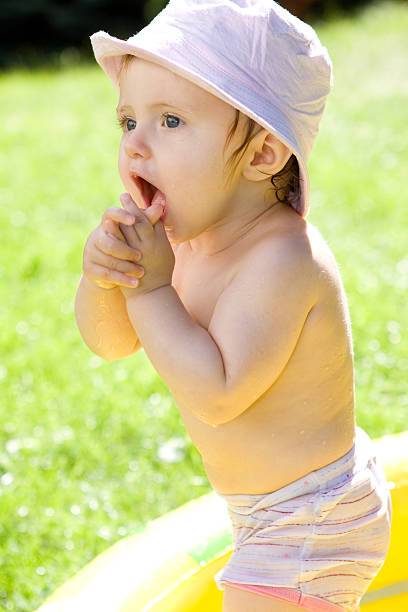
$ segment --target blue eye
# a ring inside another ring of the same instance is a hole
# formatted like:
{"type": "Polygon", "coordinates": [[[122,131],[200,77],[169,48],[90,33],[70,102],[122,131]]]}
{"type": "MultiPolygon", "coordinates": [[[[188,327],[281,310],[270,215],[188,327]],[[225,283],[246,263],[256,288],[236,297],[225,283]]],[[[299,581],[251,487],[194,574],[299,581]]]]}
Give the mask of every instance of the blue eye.
{"type": "Polygon", "coordinates": [[[165,123],[166,127],[170,128],[174,128],[179,127],[179,126],[182,122],[183,121],[176,116],[172,115],[165,115],[165,123]]]}
{"type": "Polygon", "coordinates": [[[127,119],[126,122],[126,127],[127,131],[130,131],[135,129],[136,125],[136,121],[132,119],[127,119]]]}

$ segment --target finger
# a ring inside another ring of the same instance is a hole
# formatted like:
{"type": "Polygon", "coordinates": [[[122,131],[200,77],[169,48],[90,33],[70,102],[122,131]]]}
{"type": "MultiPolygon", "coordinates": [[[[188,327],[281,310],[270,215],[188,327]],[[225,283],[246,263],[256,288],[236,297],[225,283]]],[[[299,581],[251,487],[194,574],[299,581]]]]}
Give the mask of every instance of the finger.
{"type": "Polygon", "coordinates": [[[126,210],[130,213],[136,215],[141,211],[149,220],[153,226],[159,220],[163,213],[163,206],[157,202],[145,209],[139,208],[132,198],[129,193],[125,193],[120,196],[121,202],[126,210]]]}
{"type": "MultiPolygon", "coordinates": [[[[138,234],[134,225],[130,227],[120,225],[120,228],[122,232],[126,239],[127,243],[131,246],[135,248],[140,245],[140,237],[138,234]]],[[[120,197],[121,204],[124,206],[125,210],[132,214],[136,217],[139,213],[140,210],[132,198],[129,193],[123,193],[120,197]]]]}
{"type": "MultiPolygon", "coordinates": [[[[120,227],[120,224],[117,223],[108,218],[108,219],[104,220],[102,224],[104,230],[106,234],[110,234],[114,236],[119,240],[123,242],[126,242],[125,236],[123,234],[120,227]]],[[[123,225],[123,227],[128,227],[130,226],[123,225]]]]}
{"type": "Polygon", "coordinates": [[[92,263],[100,265],[104,267],[112,270],[116,270],[122,273],[133,277],[140,278],[144,277],[144,268],[140,265],[127,261],[122,260],[118,260],[117,258],[107,255],[101,252],[97,252],[99,253],[95,253],[92,263]]]}
{"type": "Polygon", "coordinates": [[[163,213],[164,209],[162,205],[157,202],[153,204],[144,211],[145,216],[149,219],[150,223],[154,226],[160,219],[163,213]]]}
{"type": "MultiPolygon", "coordinates": [[[[140,209],[135,205],[135,207],[132,206],[132,213],[134,214],[135,220],[134,224],[137,234],[142,241],[145,238],[151,237],[153,233],[153,227],[149,220],[146,216],[144,210],[140,209]]],[[[129,194],[125,193],[120,195],[120,200],[123,206],[131,206],[134,202],[129,194]]]]}
{"type": "Polygon", "coordinates": [[[125,210],[119,207],[111,207],[104,211],[102,218],[102,223],[106,219],[110,219],[117,223],[122,223],[126,225],[132,225],[135,220],[133,215],[125,210]]]}
{"type": "Polygon", "coordinates": [[[92,268],[88,271],[87,276],[93,280],[105,283],[122,286],[129,287],[133,287],[138,286],[139,280],[126,275],[116,270],[109,269],[102,266],[97,263],[92,264],[92,268]]]}
{"type": "Polygon", "coordinates": [[[128,245],[134,249],[140,249],[141,245],[141,240],[138,234],[134,225],[130,226],[120,225],[120,229],[122,233],[125,238],[128,245]]]}
{"type": "Polygon", "coordinates": [[[134,248],[128,244],[118,239],[113,235],[102,232],[95,240],[95,245],[100,252],[122,260],[127,260],[132,262],[136,262],[140,260],[142,255],[140,251],[134,248]]]}
{"type": "Polygon", "coordinates": [[[123,193],[120,197],[120,201],[122,205],[124,208],[128,213],[133,215],[137,213],[141,210],[137,205],[131,196],[127,193],[123,193]]]}

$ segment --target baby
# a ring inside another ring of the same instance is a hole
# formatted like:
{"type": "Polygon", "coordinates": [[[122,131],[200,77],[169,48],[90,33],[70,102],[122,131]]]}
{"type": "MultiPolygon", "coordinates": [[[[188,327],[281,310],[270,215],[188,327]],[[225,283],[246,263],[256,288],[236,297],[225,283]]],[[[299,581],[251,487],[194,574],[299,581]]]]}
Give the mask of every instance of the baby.
{"type": "Polygon", "coordinates": [[[126,42],[99,31],[91,37],[96,58],[119,92],[118,119],[123,131],[119,154],[119,172],[126,191],[120,204],[105,211],[99,226],[90,234],[84,250],[83,271],[75,302],[79,329],[90,350],[111,362],[143,349],[172,394],[188,432],[201,455],[208,478],[217,493],[226,500],[233,525],[234,551],[227,565],[216,577],[217,586],[224,590],[223,612],[355,611],[364,592],[384,561],[389,541],[391,509],[386,481],[369,438],[355,423],[352,337],[346,298],[335,259],[318,231],[305,220],[309,203],[309,182],[306,164],[331,85],[331,62],[313,29],[270,0],[173,0],[147,27],[126,42]]]}

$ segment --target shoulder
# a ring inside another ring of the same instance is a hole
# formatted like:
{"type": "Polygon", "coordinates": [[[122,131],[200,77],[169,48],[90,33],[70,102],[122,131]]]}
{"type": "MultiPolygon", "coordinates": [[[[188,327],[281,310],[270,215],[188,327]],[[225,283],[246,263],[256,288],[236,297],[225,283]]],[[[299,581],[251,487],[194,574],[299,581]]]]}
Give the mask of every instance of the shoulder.
{"type": "Polygon", "coordinates": [[[320,273],[325,266],[322,254],[324,247],[324,242],[319,233],[311,226],[303,220],[299,223],[295,220],[293,224],[283,223],[266,230],[251,247],[246,253],[244,260],[240,262],[240,266],[237,275],[241,277],[247,276],[262,282],[266,292],[269,286],[283,292],[282,299],[302,293],[307,301],[313,302],[317,299],[320,280],[320,273]]]}
{"type": "Polygon", "coordinates": [[[338,267],[334,256],[327,243],[317,228],[300,217],[296,216],[292,222],[284,222],[264,233],[248,252],[244,268],[261,270],[269,277],[279,275],[284,282],[295,282],[317,298],[327,284],[337,284],[341,281],[338,267]]]}

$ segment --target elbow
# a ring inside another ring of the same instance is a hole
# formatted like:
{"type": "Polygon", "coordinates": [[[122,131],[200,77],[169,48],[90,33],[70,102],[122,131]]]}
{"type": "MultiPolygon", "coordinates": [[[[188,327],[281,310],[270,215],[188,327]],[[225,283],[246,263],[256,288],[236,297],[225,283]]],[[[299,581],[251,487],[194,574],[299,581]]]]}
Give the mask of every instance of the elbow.
{"type": "Polygon", "coordinates": [[[197,416],[199,420],[208,425],[215,428],[216,427],[223,424],[222,420],[218,419],[216,414],[212,413],[210,414],[209,415],[207,410],[205,414],[203,413],[199,413],[195,410],[197,416]]]}
{"type": "Polygon", "coordinates": [[[214,427],[218,427],[225,424],[229,422],[230,419],[227,418],[224,410],[219,406],[211,410],[211,414],[205,416],[205,422],[214,427]]]}
{"type": "MultiPolygon", "coordinates": [[[[110,362],[111,363],[119,360],[122,358],[115,355],[111,355],[109,354],[105,355],[99,354],[98,356],[106,361],[110,362]]],[[[97,354],[96,352],[95,354],[97,354]]]]}
{"type": "Polygon", "coordinates": [[[204,416],[200,415],[199,418],[205,423],[215,428],[223,425],[227,424],[236,418],[235,416],[231,418],[221,413],[211,413],[213,414],[204,416]]]}
{"type": "Polygon", "coordinates": [[[98,357],[104,360],[109,362],[113,362],[121,359],[126,355],[121,355],[114,351],[105,351],[101,350],[101,347],[95,347],[88,343],[84,337],[83,339],[84,343],[91,352],[98,357]]]}
{"type": "Polygon", "coordinates": [[[104,351],[106,352],[95,353],[103,359],[109,362],[113,362],[121,360],[135,353],[142,348],[141,342],[137,341],[135,345],[130,348],[128,347],[122,349],[115,347],[111,347],[110,350],[104,351]]]}
{"type": "Polygon", "coordinates": [[[193,397],[182,397],[181,394],[170,388],[170,390],[174,398],[176,404],[184,411],[191,414],[197,419],[208,426],[217,427],[220,425],[224,424],[225,420],[224,416],[218,404],[206,395],[202,403],[196,395],[193,397]]]}
{"type": "Polygon", "coordinates": [[[81,334],[83,340],[85,344],[89,349],[92,353],[104,360],[109,362],[113,362],[118,361],[127,357],[135,353],[143,347],[139,340],[132,346],[103,346],[102,342],[99,342],[96,346],[92,343],[89,340],[85,335],[81,334]]]}
{"type": "Polygon", "coordinates": [[[212,427],[215,428],[225,423],[220,420],[221,419],[215,418],[213,414],[209,415],[205,414],[198,414],[196,411],[196,415],[198,419],[207,425],[212,427]]]}
{"type": "Polygon", "coordinates": [[[85,344],[92,353],[98,357],[106,361],[111,362],[112,362],[118,359],[118,358],[113,352],[109,353],[103,352],[105,351],[100,350],[100,347],[95,348],[95,347],[90,345],[85,339],[83,339],[85,344]]]}
{"type": "Polygon", "coordinates": [[[214,408],[208,418],[209,422],[214,426],[226,425],[242,415],[251,405],[246,402],[244,397],[237,397],[234,393],[234,396],[225,394],[218,402],[214,403],[214,408]]]}
{"type": "Polygon", "coordinates": [[[246,408],[239,409],[241,408],[235,403],[225,401],[223,402],[208,402],[201,411],[195,410],[198,418],[207,424],[216,427],[227,424],[239,416],[246,408]]]}
{"type": "Polygon", "coordinates": [[[249,406],[243,406],[242,398],[239,400],[236,393],[229,389],[225,389],[225,384],[222,389],[210,390],[209,385],[202,389],[202,393],[197,393],[197,388],[190,388],[188,395],[184,394],[181,397],[180,390],[170,389],[177,404],[184,407],[186,411],[192,414],[201,421],[209,426],[216,427],[227,424],[241,414],[249,406]]]}
{"type": "Polygon", "coordinates": [[[208,422],[214,427],[219,427],[219,426],[228,424],[236,418],[236,416],[228,416],[224,413],[222,412],[218,412],[214,415],[212,415],[211,420],[208,422]]]}

